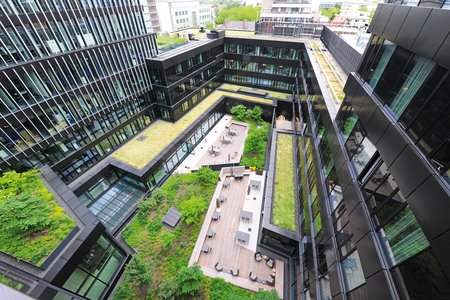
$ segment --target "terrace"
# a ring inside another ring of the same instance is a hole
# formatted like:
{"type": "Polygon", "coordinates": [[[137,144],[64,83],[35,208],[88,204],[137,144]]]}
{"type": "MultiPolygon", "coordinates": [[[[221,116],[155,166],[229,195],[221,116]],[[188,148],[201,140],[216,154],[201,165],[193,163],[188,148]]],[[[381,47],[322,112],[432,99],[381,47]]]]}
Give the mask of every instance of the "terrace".
{"type": "Polygon", "coordinates": [[[258,184],[264,182],[264,176],[259,176],[254,173],[246,171],[242,173],[242,179],[237,169],[242,167],[234,167],[232,168],[223,168],[220,176],[221,180],[217,186],[196,242],[189,264],[199,263],[205,275],[214,278],[219,278],[238,286],[252,291],[276,289],[279,297],[283,298],[284,265],[282,261],[270,259],[255,252],[256,248],[259,222],[261,217],[262,193],[264,187],[258,184]]]}
{"type": "Polygon", "coordinates": [[[263,104],[270,105],[274,102],[272,100],[234,93],[222,91],[215,91],[202,101],[183,117],[175,123],[159,120],[155,122],[142,132],[113,153],[111,157],[127,164],[137,169],[142,169],[150,163],[154,159],[181,134],[187,128],[193,124],[202,114],[215,105],[224,97],[228,97],[263,104]]]}

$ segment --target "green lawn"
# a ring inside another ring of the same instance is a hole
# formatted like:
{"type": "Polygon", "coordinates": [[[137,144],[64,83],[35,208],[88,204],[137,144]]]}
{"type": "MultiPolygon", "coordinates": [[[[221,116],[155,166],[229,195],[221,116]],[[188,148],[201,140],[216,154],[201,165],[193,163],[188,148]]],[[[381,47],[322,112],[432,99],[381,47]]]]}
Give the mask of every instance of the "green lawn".
{"type": "MultiPolygon", "coordinates": [[[[201,228],[207,208],[210,202],[217,184],[218,172],[209,171],[201,177],[200,172],[188,174],[172,175],[161,188],[159,194],[163,195],[160,203],[148,213],[143,214],[141,209],[137,216],[127,225],[122,234],[122,238],[137,252],[137,256],[144,266],[139,269],[145,271],[145,276],[150,277],[150,284],[143,284],[139,281],[142,275],[136,274],[136,268],[132,270],[126,269],[123,280],[117,289],[114,299],[160,299],[161,288],[174,280],[181,268],[187,267],[191,255],[201,228]],[[162,220],[171,205],[182,211],[184,204],[192,205],[194,201],[204,208],[195,222],[188,224],[184,221],[180,222],[175,230],[171,231],[162,226],[162,220]]],[[[272,292],[259,292],[255,294],[225,282],[221,279],[213,279],[203,276],[201,286],[195,296],[184,298],[178,295],[176,299],[278,299],[272,292]]]]}
{"type": "Polygon", "coordinates": [[[291,231],[295,231],[296,227],[295,220],[295,193],[294,180],[293,157],[293,144],[291,135],[283,134],[279,134],[277,141],[277,149],[275,182],[275,186],[273,208],[273,223],[278,226],[291,231]]]}
{"type": "Polygon", "coordinates": [[[32,170],[23,173],[9,172],[5,172],[0,179],[0,221],[2,228],[0,231],[0,251],[4,252],[13,256],[18,259],[40,266],[51,253],[75,226],[75,222],[68,216],[64,212],[63,208],[59,206],[53,196],[48,190],[40,178],[38,170],[32,170]]]}
{"type": "Polygon", "coordinates": [[[174,45],[181,44],[187,41],[187,39],[185,38],[174,37],[163,35],[159,35],[157,38],[157,45],[160,47],[170,46],[174,45]]]}
{"type": "Polygon", "coordinates": [[[272,100],[264,99],[245,95],[241,95],[222,91],[215,91],[198,104],[184,116],[175,123],[159,120],[151,125],[137,136],[128,142],[112,154],[113,157],[138,169],[142,169],[149,163],[189,126],[195,122],[204,112],[217,103],[222,96],[225,96],[257,103],[272,104],[272,100]],[[138,141],[141,136],[147,137],[142,141],[138,141]]]}

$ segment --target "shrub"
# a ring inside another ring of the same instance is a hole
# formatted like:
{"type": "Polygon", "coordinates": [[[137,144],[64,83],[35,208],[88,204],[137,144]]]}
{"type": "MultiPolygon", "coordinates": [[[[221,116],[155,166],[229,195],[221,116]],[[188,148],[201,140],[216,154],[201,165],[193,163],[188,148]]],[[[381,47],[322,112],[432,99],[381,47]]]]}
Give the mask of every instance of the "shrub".
{"type": "Polygon", "coordinates": [[[193,296],[198,290],[200,288],[203,277],[202,271],[199,265],[195,264],[194,266],[190,267],[182,267],[179,271],[176,277],[177,284],[181,287],[181,295],[189,295],[193,296]]]}
{"type": "Polygon", "coordinates": [[[18,235],[29,234],[40,231],[50,224],[49,214],[52,210],[48,203],[37,197],[37,196],[26,193],[22,193],[22,194],[8,198],[4,201],[0,207],[0,222],[2,225],[2,230],[10,236],[12,237],[18,235]]]}
{"type": "Polygon", "coordinates": [[[158,188],[152,192],[150,198],[143,200],[138,203],[138,206],[140,210],[140,217],[146,217],[149,213],[157,208],[157,207],[162,201],[166,196],[166,193],[162,190],[158,188]]]}
{"type": "Polygon", "coordinates": [[[246,112],[247,110],[245,106],[241,104],[242,105],[237,105],[232,107],[230,110],[231,114],[235,115],[237,119],[238,120],[242,121],[244,120],[246,116],[246,112]]]}
{"type": "Polygon", "coordinates": [[[215,278],[211,280],[211,299],[218,300],[242,300],[251,299],[251,294],[247,291],[231,284],[232,283],[225,282],[225,280],[221,278],[215,278]]]}
{"type": "Polygon", "coordinates": [[[177,299],[178,294],[180,288],[177,282],[172,278],[168,278],[164,280],[160,283],[159,290],[160,288],[159,296],[161,300],[173,300],[177,299]]]}
{"type": "Polygon", "coordinates": [[[256,123],[260,123],[262,120],[262,115],[263,111],[261,107],[259,106],[255,106],[251,112],[251,119],[253,119],[256,123]]]}
{"type": "Polygon", "coordinates": [[[201,197],[195,197],[195,196],[191,198],[186,200],[181,201],[179,205],[179,210],[182,215],[181,217],[183,221],[184,221],[188,224],[196,223],[199,219],[199,215],[204,212],[207,208],[208,207],[208,203],[204,201],[205,200],[201,197]]]}
{"type": "Polygon", "coordinates": [[[217,181],[217,176],[216,174],[211,168],[207,167],[202,167],[194,174],[196,174],[197,182],[203,185],[205,185],[213,183],[217,181]]]}

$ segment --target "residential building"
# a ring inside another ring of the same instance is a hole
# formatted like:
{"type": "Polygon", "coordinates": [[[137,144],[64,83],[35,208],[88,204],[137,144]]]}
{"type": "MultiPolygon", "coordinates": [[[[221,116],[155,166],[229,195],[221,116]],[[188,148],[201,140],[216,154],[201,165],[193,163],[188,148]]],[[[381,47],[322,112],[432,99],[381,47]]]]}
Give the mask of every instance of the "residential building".
{"type": "Polygon", "coordinates": [[[161,32],[159,18],[156,6],[156,0],[141,0],[141,4],[143,8],[143,13],[144,21],[147,32],[153,32],[157,33],[161,32]]]}
{"type": "Polygon", "coordinates": [[[188,28],[196,28],[203,27],[212,22],[210,5],[208,1],[202,0],[156,0],[156,7],[159,15],[165,17],[160,19],[161,32],[168,33],[188,28]]]}

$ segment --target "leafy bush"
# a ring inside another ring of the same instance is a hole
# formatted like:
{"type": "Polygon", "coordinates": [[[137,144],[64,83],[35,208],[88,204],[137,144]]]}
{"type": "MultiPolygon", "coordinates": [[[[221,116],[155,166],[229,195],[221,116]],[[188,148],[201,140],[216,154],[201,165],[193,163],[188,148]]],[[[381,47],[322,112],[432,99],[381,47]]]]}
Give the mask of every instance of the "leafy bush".
{"type": "Polygon", "coordinates": [[[176,277],[176,280],[181,289],[180,295],[193,295],[197,292],[201,285],[203,277],[203,274],[199,265],[195,264],[191,267],[184,267],[180,269],[176,277]]]}
{"type": "Polygon", "coordinates": [[[251,293],[245,290],[231,284],[227,282],[221,278],[215,278],[211,280],[211,299],[218,300],[228,300],[232,299],[234,300],[247,299],[251,298],[251,293]]]}
{"type": "Polygon", "coordinates": [[[207,167],[202,167],[195,172],[197,180],[197,182],[203,185],[207,185],[213,183],[217,181],[217,176],[216,174],[211,168],[207,167]]]}
{"type": "Polygon", "coordinates": [[[208,202],[206,202],[203,198],[199,197],[193,197],[189,199],[181,202],[180,201],[179,207],[178,207],[181,214],[182,214],[180,218],[188,224],[196,223],[198,222],[200,218],[199,219],[200,214],[204,212],[207,208],[208,206],[208,202]]]}
{"type": "Polygon", "coordinates": [[[255,106],[252,111],[250,118],[254,120],[257,124],[258,123],[262,122],[262,115],[263,111],[261,107],[259,106],[255,106]]]}
{"type": "Polygon", "coordinates": [[[245,142],[244,151],[240,164],[250,167],[256,167],[257,170],[264,170],[265,157],[267,145],[267,141],[269,133],[269,123],[263,121],[260,125],[256,125],[253,121],[245,121],[250,124],[250,127],[247,138],[245,142]]]}
{"type": "Polygon", "coordinates": [[[156,188],[148,199],[143,200],[138,203],[138,205],[140,212],[141,217],[145,217],[152,211],[156,209],[156,208],[162,201],[166,196],[166,193],[159,188],[156,188]]]}
{"type": "Polygon", "coordinates": [[[180,288],[178,284],[175,280],[174,278],[168,278],[164,280],[160,283],[159,290],[159,296],[161,300],[176,300],[178,295],[179,290],[180,288]]]}
{"type": "Polygon", "coordinates": [[[27,193],[23,193],[6,199],[0,207],[0,222],[2,225],[2,229],[4,233],[11,237],[15,237],[17,235],[32,234],[30,233],[41,231],[50,224],[49,215],[52,209],[46,202],[34,195],[27,193]]]}
{"type": "Polygon", "coordinates": [[[237,120],[242,121],[246,118],[246,112],[247,110],[245,106],[241,104],[242,105],[237,105],[233,106],[230,110],[231,114],[235,115],[237,120]]]}
{"type": "Polygon", "coordinates": [[[130,287],[137,294],[144,298],[148,295],[151,290],[149,286],[152,280],[152,274],[148,268],[143,256],[144,255],[139,254],[135,254],[126,267],[124,275],[123,282],[118,288],[114,296],[115,299],[124,299],[129,297],[127,296],[131,294],[130,287]]]}

